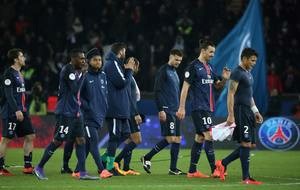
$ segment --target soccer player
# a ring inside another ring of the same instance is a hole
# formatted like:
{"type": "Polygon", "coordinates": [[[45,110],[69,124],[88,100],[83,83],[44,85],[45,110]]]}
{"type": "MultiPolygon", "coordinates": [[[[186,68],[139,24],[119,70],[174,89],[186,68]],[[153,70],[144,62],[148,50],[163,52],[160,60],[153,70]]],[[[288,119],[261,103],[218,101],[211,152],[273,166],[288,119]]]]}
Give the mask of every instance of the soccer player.
{"type": "Polygon", "coordinates": [[[3,126],[2,137],[0,144],[0,175],[7,176],[14,175],[4,168],[4,161],[8,144],[15,136],[20,137],[24,137],[24,163],[23,174],[32,174],[33,170],[32,163],[31,165],[32,160],[33,142],[35,135],[34,129],[31,123],[26,107],[26,93],[24,79],[20,71],[25,65],[25,57],[22,50],[17,48],[8,50],[8,62],[10,66],[5,72],[3,76],[3,81],[1,81],[1,87],[3,91],[3,105],[1,105],[1,114],[3,126]]]}
{"type": "Polygon", "coordinates": [[[222,160],[218,160],[216,164],[220,173],[220,179],[225,181],[225,174],[224,176],[225,169],[231,162],[239,158],[240,158],[242,170],[242,183],[246,184],[250,184],[259,185],[263,182],[257,181],[250,177],[249,168],[250,156],[250,148],[255,146],[255,129],[256,123],[262,123],[263,119],[256,106],[253,97],[253,78],[250,72],[255,65],[258,57],[257,53],[254,49],[250,48],[244,48],[241,54],[241,61],[237,68],[234,69],[230,77],[227,100],[228,115],[227,120],[227,125],[230,125],[235,122],[236,126],[233,133],[233,139],[240,143],[240,146],[232,152],[232,153],[222,160]]]}
{"type": "MultiPolygon", "coordinates": [[[[125,145],[123,149],[115,159],[115,161],[114,165],[117,171],[118,169],[120,174],[121,173],[123,172],[120,170],[120,163],[123,158],[124,160],[123,170],[125,175],[140,175],[140,173],[130,168],[130,164],[132,155],[132,152],[135,147],[142,142],[142,139],[140,131],[140,124],[142,123],[142,119],[138,111],[137,107],[137,103],[140,99],[140,91],[138,86],[133,76],[132,76],[129,88],[128,87],[128,92],[130,95],[131,102],[130,109],[130,118],[129,122],[130,126],[130,138],[125,141],[125,145]]],[[[139,68],[139,62],[135,57],[134,59],[134,63],[135,63],[133,72],[137,75],[139,68]]],[[[127,59],[125,64],[129,63],[127,62],[132,58],[128,58],[130,59],[127,59]]]]}
{"type": "Polygon", "coordinates": [[[65,65],[60,72],[59,89],[58,101],[57,106],[55,112],[57,121],[55,133],[53,141],[49,144],[45,150],[43,155],[38,165],[35,167],[34,172],[38,179],[43,180],[49,179],[44,175],[44,166],[51,157],[57,148],[61,145],[63,141],[68,140],[75,142],[76,154],[78,162],[78,169],[80,173],[79,179],[86,180],[91,180],[100,179],[97,177],[89,176],[85,169],[85,162],[86,156],[83,120],[82,114],[80,108],[80,90],[82,85],[83,75],[81,70],[85,63],[85,56],[83,50],[75,49],[70,52],[71,62],[65,65]]]}
{"type": "MultiPolygon", "coordinates": [[[[106,114],[107,108],[107,84],[106,77],[105,73],[101,70],[102,66],[102,60],[100,52],[97,48],[93,48],[87,52],[88,70],[85,76],[81,90],[81,108],[83,113],[85,130],[86,146],[86,153],[91,153],[96,164],[101,178],[108,178],[113,175],[104,168],[100,155],[98,148],[99,137],[98,133],[102,126],[104,118],[106,114]]],[[[73,173],[73,176],[79,176],[79,173],[73,173]]],[[[76,167],[78,169],[78,163],[76,167]]]]}
{"type": "Polygon", "coordinates": [[[188,93],[190,99],[192,112],[191,114],[196,131],[195,138],[191,151],[191,157],[189,171],[186,177],[193,178],[208,178],[209,176],[197,171],[197,166],[200,156],[203,144],[205,141],[204,147],[211,169],[211,177],[219,177],[219,173],[216,169],[215,162],[215,156],[212,138],[210,131],[213,124],[212,118],[212,114],[214,110],[214,100],[213,87],[222,88],[226,82],[230,75],[230,71],[225,68],[223,70],[222,79],[216,75],[209,63],[215,52],[215,46],[210,40],[200,40],[199,43],[200,49],[200,53],[199,57],[190,63],[186,70],[184,75],[185,79],[182,88],[180,100],[180,106],[177,115],[181,121],[185,116],[185,105],[188,93]]]}
{"type": "Polygon", "coordinates": [[[128,92],[129,85],[130,85],[134,68],[134,58],[129,59],[128,63],[124,65],[124,60],[126,56],[126,44],[117,42],[112,45],[111,50],[107,56],[105,65],[104,66],[104,71],[107,76],[108,100],[108,108],[106,118],[107,125],[109,133],[109,139],[107,149],[107,155],[104,161],[106,161],[106,167],[109,171],[115,175],[124,175],[123,173],[119,173],[115,170],[114,166],[114,162],[116,150],[119,144],[129,138],[130,134],[129,120],[130,118],[130,96],[128,92]]]}
{"type": "Polygon", "coordinates": [[[144,169],[147,173],[151,174],[151,158],[171,143],[170,156],[171,154],[171,160],[169,170],[169,175],[184,175],[184,172],[177,168],[177,163],[181,139],[180,128],[180,122],[176,116],[176,112],[179,106],[180,84],[179,78],[175,69],[178,68],[183,58],[183,53],[179,50],[173,48],[170,52],[168,63],[160,67],[159,71],[156,75],[154,89],[155,97],[155,101],[159,111],[158,116],[160,121],[161,129],[161,133],[164,138],[159,142],[155,146],[152,150],[145,155],[141,157],[141,161],[144,169]]]}

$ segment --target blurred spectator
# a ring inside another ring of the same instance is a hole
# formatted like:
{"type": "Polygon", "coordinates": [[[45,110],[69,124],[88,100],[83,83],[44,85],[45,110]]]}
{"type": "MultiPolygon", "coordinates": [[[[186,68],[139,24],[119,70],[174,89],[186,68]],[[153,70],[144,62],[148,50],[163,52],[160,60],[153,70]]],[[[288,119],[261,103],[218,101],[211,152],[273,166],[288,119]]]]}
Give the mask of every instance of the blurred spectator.
{"type": "Polygon", "coordinates": [[[29,109],[29,114],[32,115],[46,115],[47,113],[46,102],[46,98],[44,92],[43,94],[43,89],[41,83],[39,82],[37,82],[33,85],[31,95],[32,97],[29,109]]]}

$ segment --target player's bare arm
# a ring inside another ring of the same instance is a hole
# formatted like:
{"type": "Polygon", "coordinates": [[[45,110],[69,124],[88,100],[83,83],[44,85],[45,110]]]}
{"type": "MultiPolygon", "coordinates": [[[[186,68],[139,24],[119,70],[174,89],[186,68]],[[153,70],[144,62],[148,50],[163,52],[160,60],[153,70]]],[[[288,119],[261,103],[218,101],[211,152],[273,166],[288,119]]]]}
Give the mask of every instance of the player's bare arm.
{"type": "Polygon", "coordinates": [[[239,83],[237,81],[231,80],[230,79],[229,84],[227,99],[227,107],[228,111],[227,124],[229,126],[234,123],[235,120],[234,115],[234,96],[237,90],[238,86],[239,83]]]}
{"type": "Polygon", "coordinates": [[[190,85],[188,82],[184,81],[181,92],[180,101],[179,108],[176,114],[176,115],[180,120],[184,119],[185,115],[185,108],[186,100],[188,92],[190,85]]]}
{"type": "Polygon", "coordinates": [[[257,109],[253,96],[251,99],[251,109],[255,116],[256,123],[262,123],[263,122],[263,118],[259,112],[258,107],[257,109]]]}

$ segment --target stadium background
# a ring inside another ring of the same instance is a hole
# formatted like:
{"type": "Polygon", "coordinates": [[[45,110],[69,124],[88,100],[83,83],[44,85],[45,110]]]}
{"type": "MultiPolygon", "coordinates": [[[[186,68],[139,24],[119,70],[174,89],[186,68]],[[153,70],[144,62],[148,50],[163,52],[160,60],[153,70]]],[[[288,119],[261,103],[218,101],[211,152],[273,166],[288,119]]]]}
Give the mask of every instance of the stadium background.
{"type": "MultiPolygon", "coordinates": [[[[237,23],[244,13],[249,1],[229,0],[192,0],[188,1],[156,0],[135,1],[107,0],[103,1],[91,0],[84,1],[76,0],[67,1],[63,0],[43,0],[38,2],[31,0],[2,0],[0,4],[0,56],[1,65],[0,70],[2,74],[6,66],[6,53],[8,49],[15,47],[23,48],[26,52],[27,60],[27,66],[23,71],[26,81],[28,97],[28,107],[34,95],[31,89],[36,81],[42,82],[43,90],[39,95],[48,105],[48,116],[33,116],[33,122],[38,131],[38,139],[36,143],[38,147],[43,147],[51,140],[54,123],[52,113],[55,106],[59,71],[63,64],[67,63],[68,59],[67,55],[69,50],[76,47],[81,47],[86,50],[96,46],[104,54],[108,51],[110,44],[116,41],[125,41],[128,45],[128,56],[136,56],[142,64],[140,73],[136,77],[142,92],[142,100],[139,106],[142,113],[148,116],[153,123],[142,127],[144,134],[144,143],[142,147],[151,147],[155,141],[159,138],[160,130],[158,126],[152,92],[155,72],[158,68],[167,61],[169,50],[174,47],[184,50],[184,59],[179,69],[180,76],[188,63],[198,55],[197,47],[199,38],[209,38],[219,44],[237,23]]],[[[299,91],[300,87],[297,83],[299,79],[299,39],[297,35],[300,30],[300,24],[297,18],[300,2],[292,0],[283,1],[275,0],[260,1],[262,7],[265,45],[266,49],[266,57],[265,61],[268,92],[268,108],[264,115],[265,117],[278,116],[284,116],[291,117],[298,123],[300,116],[299,91]]],[[[184,129],[185,139],[189,139],[192,127],[188,118],[185,122],[188,127],[184,129]]],[[[183,147],[189,147],[189,140],[183,140],[183,147]]],[[[10,146],[20,146],[19,140],[10,146]]],[[[105,133],[105,129],[101,132],[105,133]]]]}

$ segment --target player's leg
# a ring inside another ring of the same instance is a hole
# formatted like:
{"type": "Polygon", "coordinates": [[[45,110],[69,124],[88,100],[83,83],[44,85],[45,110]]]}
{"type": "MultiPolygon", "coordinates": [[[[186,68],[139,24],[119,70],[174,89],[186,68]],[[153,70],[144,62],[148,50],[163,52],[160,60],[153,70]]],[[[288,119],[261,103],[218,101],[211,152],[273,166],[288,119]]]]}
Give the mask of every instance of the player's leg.
{"type": "Polygon", "coordinates": [[[71,168],[69,166],[69,161],[71,158],[73,152],[74,146],[74,141],[70,140],[67,140],[64,145],[63,158],[63,165],[61,169],[61,174],[66,174],[64,173],[72,174],[73,172],[71,168]]]}
{"type": "Polygon", "coordinates": [[[202,115],[200,111],[193,111],[192,113],[192,117],[193,121],[196,131],[194,142],[191,149],[191,155],[189,171],[187,177],[204,178],[210,177],[206,175],[201,173],[200,171],[197,171],[197,168],[198,162],[200,158],[201,153],[204,140],[203,131],[203,124],[202,115]]]}
{"type": "Polygon", "coordinates": [[[5,164],[5,158],[8,144],[15,135],[15,131],[17,124],[17,122],[13,119],[3,119],[2,122],[3,125],[2,136],[0,143],[0,176],[9,176],[14,175],[4,168],[5,164]]]}
{"type": "Polygon", "coordinates": [[[165,137],[155,145],[148,153],[141,157],[141,161],[143,165],[144,170],[148,173],[150,174],[151,172],[151,161],[152,157],[153,157],[167,146],[170,144],[166,138],[168,135],[169,137],[170,125],[171,121],[168,120],[168,116],[167,119],[165,122],[160,122],[161,130],[161,136],[165,137]]]}
{"type": "Polygon", "coordinates": [[[124,155],[124,164],[123,169],[126,173],[128,175],[140,175],[140,173],[134,170],[130,167],[131,157],[132,159],[132,153],[133,151],[137,146],[139,144],[143,141],[142,140],[141,134],[139,130],[133,130],[133,134],[132,132],[130,136],[131,141],[127,144],[128,148],[127,154],[124,155]]]}
{"type": "Polygon", "coordinates": [[[23,173],[26,174],[31,174],[33,173],[32,160],[32,153],[34,148],[33,143],[33,142],[35,138],[34,130],[30,119],[26,113],[24,113],[24,117],[23,121],[19,123],[19,126],[16,131],[18,137],[24,137],[23,149],[24,151],[24,164],[23,173]]]}
{"type": "Polygon", "coordinates": [[[62,117],[64,116],[57,115],[56,118],[57,122],[56,124],[56,128],[54,134],[54,138],[53,140],[46,148],[41,159],[34,169],[34,173],[37,177],[37,178],[41,180],[44,180],[49,179],[45,176],[44,169],[43,171],[44,166],[52,156],[56,150],[62,143],[65,139],[69,133],[69,130],[70,118],[62,117]]]}

